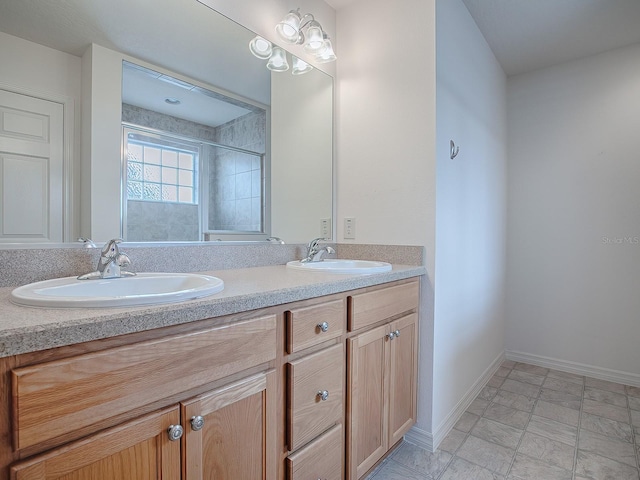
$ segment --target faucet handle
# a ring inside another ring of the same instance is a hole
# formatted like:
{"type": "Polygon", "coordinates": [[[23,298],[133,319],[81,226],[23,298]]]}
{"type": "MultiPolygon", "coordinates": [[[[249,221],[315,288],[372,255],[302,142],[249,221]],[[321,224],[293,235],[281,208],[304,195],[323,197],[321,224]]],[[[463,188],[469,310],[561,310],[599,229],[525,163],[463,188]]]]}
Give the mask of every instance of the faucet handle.
{"type": "Polygon", "coordinates": [[[115,238],[110,240],[106,242],[101,252],[103,256],[114,256],[118,254],[119,252],[117,245],[118,244],[123,242],[123,239],[119,238],[115,238]]]}
{"type": "Polygon", "coordinates": [[[326,239],[322,237],[318,237],[310,241],[308,245],[307,244],[308,248],[315,248],[320,241],[326,241],[326,239]]]}

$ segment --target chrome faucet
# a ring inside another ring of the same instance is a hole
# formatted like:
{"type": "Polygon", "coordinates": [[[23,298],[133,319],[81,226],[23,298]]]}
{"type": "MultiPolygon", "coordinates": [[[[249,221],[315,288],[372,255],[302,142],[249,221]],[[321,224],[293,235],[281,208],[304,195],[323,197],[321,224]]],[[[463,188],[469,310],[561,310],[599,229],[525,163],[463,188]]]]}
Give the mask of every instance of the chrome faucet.
{"type": "Polygon", "coordinates": [[[301,260],[301,263],[316,262],[323,261],[322,257],[324,253],[330,254],[334,254],[335,250],[329,246],[323,246],[319,245],[319,241],[327,240],[324,238],[320,237],[312,240],[307,246],[307,253],[306,257],[301,260]]]}
{"type": "Polygon", "coordinates": [[[121,268],[131,264],[130,258],[124,253],[120,252],[118,246],[123,240],[118,238],[108,241],[103,248],[98,263],[96,271],[78,276],[78,280],[115,278],[119,278],[127,276],[134,276],[136,273],[121,270],[121,268]]]}

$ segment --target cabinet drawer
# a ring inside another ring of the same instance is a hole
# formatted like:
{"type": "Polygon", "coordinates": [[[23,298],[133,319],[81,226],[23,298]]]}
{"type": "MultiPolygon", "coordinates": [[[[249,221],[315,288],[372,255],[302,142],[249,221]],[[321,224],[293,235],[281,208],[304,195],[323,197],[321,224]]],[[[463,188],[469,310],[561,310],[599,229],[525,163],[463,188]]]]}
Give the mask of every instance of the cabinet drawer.
{"type": "Polygon", "coordinates": [[[83,433],[92,432],[91,425],[130,411],[148,404],[206,384],[274,359],[276,350],[276,315],[268,315],[263,317],[156,340],[138,343],[12,370],[14,443],[17,449],[28,447],[83,428],[83,433]]]}
{"type": "Polygon", "coordinates": [[[343,344],[339,344],[322,351],[287,364],[288,368],[288,420],[287,425],[289,446],[289,450],[295,450],[311,440],[326,430],[334,424],[342,421],[343,415],[344,365],[345,360],[343,344]],[[327,400],[322,400],[320,392],[328,392],[327,400]]]}
{"type": "Polygon", "coordinates": [[[357,330],[380,321],[411,310],[417,309],[419,302],[419,281],[414,281],[409,283],[380,289],[364,293],[354,295],[349,297],[349,313],[348,317],[349,331],[357,330]]]}
{"type": "Polygon", "coordinates": [[[340,423],[320,437],[287,458],[287,480],[307,480],[311,479],[334,480],[341,480],[343,469],[342,461],[343,447],[343,431],[342,426],[340,423]]]}
{"type": "Polygon", "coordinates": [[[346,327],[346,299],[340,299],[315,305],[293,309],[286,312],[287,326],[287,352],[291,354],[322,342],[342,335],[346,327]]]}

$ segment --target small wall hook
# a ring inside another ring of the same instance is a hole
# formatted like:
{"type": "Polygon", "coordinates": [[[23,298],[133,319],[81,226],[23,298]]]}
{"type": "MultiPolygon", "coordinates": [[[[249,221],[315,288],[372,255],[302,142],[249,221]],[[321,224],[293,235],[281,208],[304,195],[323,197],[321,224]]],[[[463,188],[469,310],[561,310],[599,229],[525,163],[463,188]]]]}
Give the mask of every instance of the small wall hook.
{"type": "Polygon", "coordinates": [[[456,146],[453,140],[451,140],[450,143],[450,158],[453,159],[458,155],[459,151],[459,146],[456,146]]]}

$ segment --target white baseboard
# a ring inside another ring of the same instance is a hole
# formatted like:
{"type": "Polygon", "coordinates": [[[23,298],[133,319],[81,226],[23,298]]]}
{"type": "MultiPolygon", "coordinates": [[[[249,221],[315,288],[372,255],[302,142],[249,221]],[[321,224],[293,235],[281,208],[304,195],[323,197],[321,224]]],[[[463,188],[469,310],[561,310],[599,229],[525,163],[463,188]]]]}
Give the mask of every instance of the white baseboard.
{"type": "Polygon", "coordinates": [[[498,369],[505,358],[504,352],[501,352],[491,364],[483,373],[462,398],[450,413],[446,417],[442,423],[436,428],[434,433],[430,433],[415,427],[412,428],[405,436],[405,440],[411,443],[426,449],[431,452],[435,451],[473,401],[498,369]]]}
{"type": "Polygon", "coordinates": [[[536,365],[561,371],[628,385],[640,387],[640,375],[627,372],[620,371],[558,359],[520,352],[506,350],[506,359],[536,365]]]}
{"type": "Polygon", "coordinates": [[[405,434],[404,439],[408,442],[424,449],[431,452],[435,451],[434,447],[433,438],[432,434],[415,426],[414,426],[405,434]]]}

